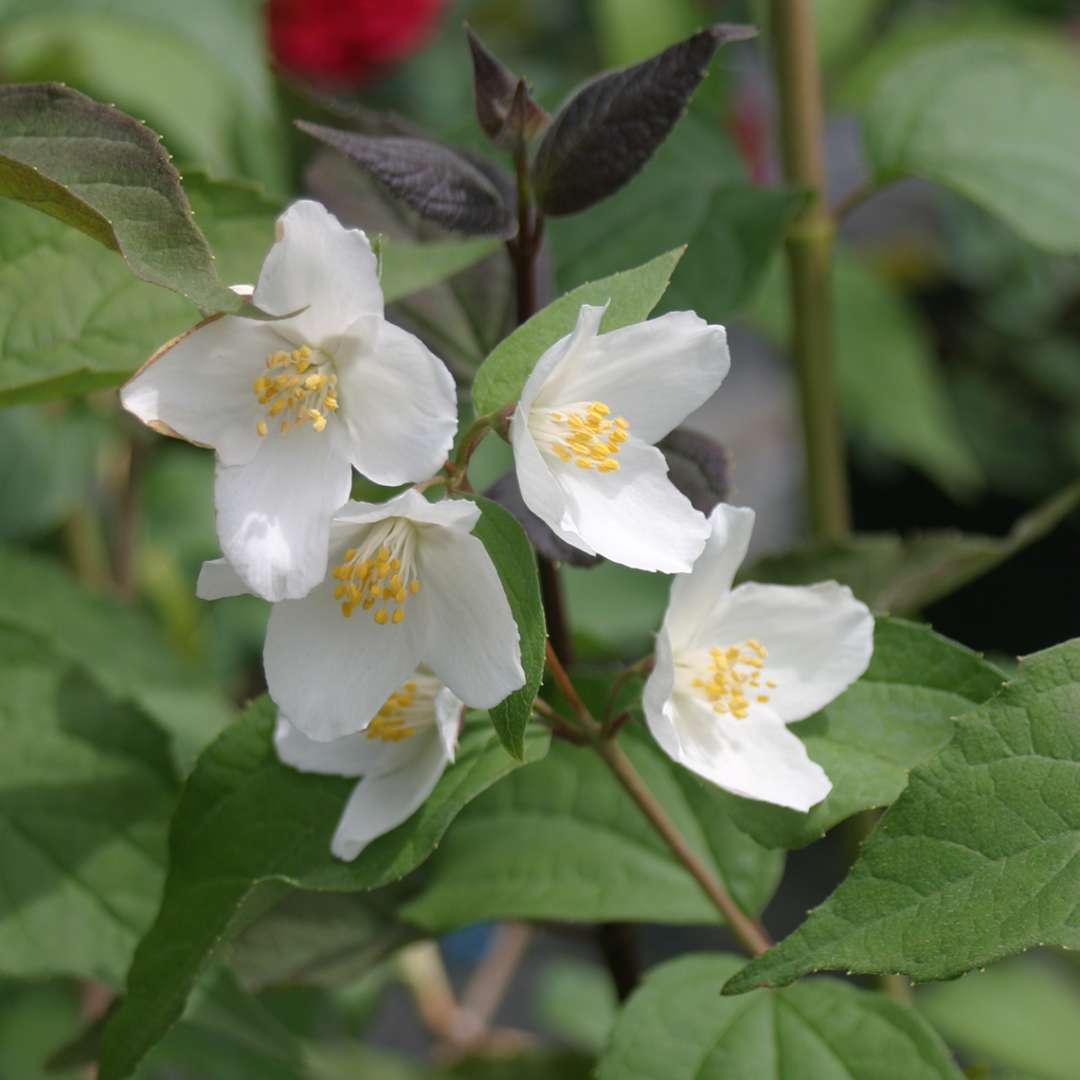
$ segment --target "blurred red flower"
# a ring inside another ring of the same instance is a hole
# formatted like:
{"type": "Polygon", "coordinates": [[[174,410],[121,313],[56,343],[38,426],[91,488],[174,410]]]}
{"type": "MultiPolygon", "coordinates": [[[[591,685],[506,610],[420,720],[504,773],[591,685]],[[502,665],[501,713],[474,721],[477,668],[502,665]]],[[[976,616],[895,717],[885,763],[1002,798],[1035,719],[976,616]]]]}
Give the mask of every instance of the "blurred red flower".
{"type": "Polygon", "coordinates": [[[434,27],[443,0],[270,0],[268,7],[270,45],[273,55],[281,66],[294,73],[323,82],[358,83],[365,81],[380,67],[402,58],[418,48],[434,27]]]}

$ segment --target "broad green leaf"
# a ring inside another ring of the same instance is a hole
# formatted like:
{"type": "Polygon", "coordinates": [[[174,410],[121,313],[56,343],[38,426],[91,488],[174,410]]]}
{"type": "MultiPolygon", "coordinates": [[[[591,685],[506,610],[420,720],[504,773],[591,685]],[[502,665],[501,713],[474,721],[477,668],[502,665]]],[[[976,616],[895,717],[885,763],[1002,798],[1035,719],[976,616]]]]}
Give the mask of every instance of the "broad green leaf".
{"type": "Polygon", "coordinates": [[[1075,1021],[1080,1012],[1080,986],[1075,973],[1050,954],[1021,957],[965,976],[961,979],[921,990],[916,997],[918,1008],[950,1042],[970,1059],[984,1060],[1026,1071],[1046,1080],[1075,1080],[1077,1063],[1080,1059],[1080,1032],[1075,1021]]]}
{"type": "Polygon", "coordinates": [[[58,83],[0,86],[0,194],[46,213],[122,255],[130,270],[140,279],[180,293],[205,312],[258,313],[218,278],[208,243],[194,221],[181,181],[157,135],[139,121],[58,83]]]}
{"type": "Polygon", "coordinates": [[[766,846],[797,848],[812,842],[837,823],[862,810],[889,805],[903,792],[911,769],[925,761],[949,742],[954,730],[954,718],[991,698],[1002,687],[1004,675],[974,652],[918,624],[882,618],[876,621],[873,661],[860,680],[818,714],[790,727],[804,742],[811,758],[823,767],[834,787],[828,796],[806,814],[724,793],[719,795],[737,825],[766,846]]]}
{"type": "Polygon", "coordinates": [[[596,964],[574,959],[556,957],[548,960],[539,976],[536,991],[538,1017],[544,1027],[561,1041],[596,1054],[602,1050],[615,1023],[619,1006],[611,974],[596,964]]]}
{"type": "Polygon", "coordinates": [[[600,330],[607,331],[646,319],[663,295],[684,249],[675,249],[653,259],[645,265],[579,286],[540,311],[501,342],[478,369],[472,389],[473,402],[477,416],[490,413],[515,401],[536,362],[545,350],[574,329],[582,304],[609,305],[600,330]]]}
{"type": "Polygon", "coordinates": [[[45,1064],[55,1047],[70,1035],[79,1022],[79,1002],[76,987],[58,982],[12,982],[0,983],[0,1077],[10,1080],[76,1080],[78,1073],[46,1071],[45,1064]]]}
{"type": "Polygon", "coordinates": [[[276,190],[286,189],[285,146],[279,134],[276,99],[266,54],[265,15],[258,0],[192,0],[180,6],[170,0],[0,0],[0,30],[3,34],[5,79],[10,82],[36,82],[57,78],[100,101],[114,102],[162,134],[171,152],[183,163],[198,163],[220,176],[256,178],[276,190]]]}
{"type": "MultiPolygon", "coordinates": [[[[949,492],[964,494],[978,487],[983,481],[972,450],[961,435],[926,333],[904,303],[883,278],[854,256],[840,254],[835,261],[833,278],[837,377],[845,423],[852,434],[887,454],[923,470],[949,492]]],[[[760,291],[750,320],[780,345],[787,345],[790,326],[786,279],[778,262],[760,291]]]]}
{"type": "MultiPolygon", "coordinates": [[[[556,741],[544,761],[524,768],[467,808],[459,817],[426,870],[424,891],[402,908],[402,916],[428,930],[443,930],[488,918],[529,918],[583,921],[717,922],[717,912],[596,754],[556,741]]],[[[630,727],[619,739],[647,784],[691,844],[745,910],[760,911],[778,883],[783,863],[782,853],[767,851],[739,831],[716,799],[719,792],[669,760],[643,731],[630,727]]]]}
{"type": "Polygon", "coordinates": [[[871,608],[900,615],[913,614],[966,585],[1054,530],[1080,503],[1080,484],[1073,485],[1019,519],[1005,537],[966,534],[953,530],[933,530],[904,537],[893,534],[857,534],[837,543],[812,546],[758,560],[743,576],[747,579],[785,584],[807,584],[829,578],[847,584],[871,608]]]}
{"type": "MultiPolygon", "coordinates": [[[[197,322],[198,312],[182,297],[137,280],[113,254],[62,223],[8,200],[0,199],[0,405],[43,400],[121,384],[157,347],[197,322]]],[[[272,239],[277,206],[249,186],[214,182],[193,174],[186,180],[194,211],[221,255],[222,275],[229,281],[252,283],[272,239]]]]}
{"type": "Polygon", "coordinates": [[[0,411],[0,459],[5,463],[0,475],[0,540],[26,539],[41,535],[56,527],[87,499],[97,480],[98,453],[108,434],[108,426],[101,418],[87,412],[46,410],[24,407],[0,411]]]}
{"type": "Polygon", "coordinates": [[[397,919],[392,897],[377,893],[368,895],[291,891],[279,904],[248,927],[227,946],[228,965],[247,989],[256,992],[277,986],[336,986],[351,983],[418,936],[414,930],[397,919]]]}
{"type": "Polygon", "coordinates": [[[154,624],[138,612],[115,601],[85,592],[62,568],[40,557],[0,548],[0,575],[6,582],[0,593],[0,627],[39,637],[57,654],[117,699],[132,701],[172,735],[179,765],[185,768],[199,749],[233,718],[233,710],[217,686],[175,656],[154,624]]]}
{"type": "Polygon", "coordinates": [[[381,285],[386,303],[391,303],[439,283],[473,265],[502,246],[499,238],[481,237],[462,241],[415,244],[390,241],[383,246],[381,254],[381,285]]]}
{"type": "Polygon", "coordinates": [[[1029,241],[1054,252],[1080,252],[1080,211],[1073,196],[1080,180],[1080,132],[1073,121],[1080,94],[1080,65],[1062,46],[1054,63],[1046,63],[1046,50],[1033,50],[1019,39],[948,35],[945,40],[923,42],[916,48],[899,51],[878,72],[863,115],[863,142],[877,181],[883,183],[903,175],[916,175],[954,189],[1003,219],[1029,241]]]}
{"type": "MultiPolygon", "coordinates": [[[[460,809],[515,766],[483,720],[466,725],[455,760],[421,808],[400,826],[373,842],[355,862],[343,863],[330,856],[329,841],[355,780],[301,773],[279,763],[272,745],[275,708],[263,697],[206,749],[186,784],[170,831],[170,861],[164,896],[157,920],[139,946],[127,980],[128,995],[105,1033],[100,1080],[118,1080],[129,1075],[141,1059],[179,1017],[193,984],[217,949],[236,929],[245,903],[259,884],[272,882],[312,889],[361,892],[398,880],[428,857],[460,809]]],[[[539,731],[528,740],[527,757],[543,755],[547,739],[539,731]]]]}
{"type": "Polygon", "coordinates": [[[902,972],[919,981],[948,978],[1040,944],[1080,948],[1080,923],[1076,900],[1080,887],[1080,800],[1076,799],[1080,774],[1080,642],[1074,640],[1023,659],[1017,676],[997,696],[957,721],[953,743],[912,772],[906,790],[879,823],[845,881],[792,935],[752,963],[733,980],[726,992],[737,993],[762,985],[783,985],[812,971],[828,969],[880,973],[902,972]]]}
{"type": "Polygon", "coordinates": [[[622,1011],[596,1075],[601,1080],[741,1080],[768,1076],[821,1080],[962,1080],[963,1076],[938,1034],[913,1010],[882,995],[833,980],[816,980],[780,992],[760,991],[739,999],[721,998],[717,992],[743,961],[727,954],[697,954],[670,961],[652,970],[622,1011]]]}
{"type": "Polygon", "coordinates": [[[489,499],[477,498],[482,514],[473,533],[484,545],[497,570],[518,627],[522,661],[527,683],[490,711],[491,719],[501,741],[509,753],[520,760],[524,758],[526,729],[532,714],[532,705],[544,676],[546,629],[535,555],[521,527],[507,511],[489,499]]]}
{"type": "Polygon", "coordinates": [[[682,243],[688,246],[661,304],[661,310],[693,309],[712,322],[724,321],[751,300],[804,196],[794,192],[749,185],[736,148],[717,122],[690,111],[641,174],[623,190],[578,218],[549,221],[557,283],[563,290],[640,262],[682,243]]]}
{"type": "Polygon", "coordinates": [[[52,654],[46,643],[34,635],[0,626],[0,725],[4,732],[4,752],[0,760],[0,966],[5,974],[27,977],[67,974],[119,984],[134,945],[152,919],[161,885],[166,823],[177,791],[166,737],[142,712],[111,700],[69,661],[52,654]]]}

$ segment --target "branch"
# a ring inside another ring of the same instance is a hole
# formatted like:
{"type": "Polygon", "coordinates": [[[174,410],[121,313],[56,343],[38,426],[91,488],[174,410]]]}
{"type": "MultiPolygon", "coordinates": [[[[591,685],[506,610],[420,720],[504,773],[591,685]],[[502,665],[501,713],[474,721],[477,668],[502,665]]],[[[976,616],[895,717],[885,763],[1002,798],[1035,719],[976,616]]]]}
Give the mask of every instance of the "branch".
{"type": "Polygon", "coordinates": [[[705,894],[723,916],[729,928],[750,955],[755,956],[771,948],[771,942],[762,925],[742,911],[721,883],[687,842],[616,742],[608,738],[579,695],[549,641],[546,645],[547,665],[556,683],[573,708],[591,746],[602,758],[676,857],[699,884],[705,894]]]}
{"type": "Polygon", "coordinates": [[[831,269],[834,223],[824,203],[823,115],[822,92],[811,0],[771,0],[770,9],[785,178],[793,186],[811,191],[811,199],[789,228],[787,241],[792,317],[792,351],[797,372],[802,415],[811,516],[816,537],[825,540],[842,539],[851,530],[845,447],[841,430],[833,359],[831,269]]]}

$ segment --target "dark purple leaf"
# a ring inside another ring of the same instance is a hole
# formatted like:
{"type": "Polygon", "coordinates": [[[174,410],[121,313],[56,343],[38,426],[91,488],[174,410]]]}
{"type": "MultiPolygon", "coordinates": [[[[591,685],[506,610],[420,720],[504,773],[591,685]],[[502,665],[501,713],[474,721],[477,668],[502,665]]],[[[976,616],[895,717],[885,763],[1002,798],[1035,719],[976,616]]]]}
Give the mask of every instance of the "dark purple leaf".
{"type": "Polygon", "coordinates": [[[423,217],[455,231],[478,235],[511,236],[515,229],[514,216],[487,175],[454,149],[422,138],[393,136],[373,137],[297,120],[297,126],[309,135],[341,152],[364,169],[398,198],[423,217]]]}
{"type": "Polygon", "coordinates": [[[641,63],[602,74],[580,87],[560,108],[542,140],[531,172],[537,201],[546,214],[557,215],[577,213],[614,193],[638,172],[678,121],[719,45],[755,36],[754,28],[742,26],[717,25],[700,32],[641,63]]]}
{"type": "Polygon", "coordinates": [[[604,561],[601,556],[591,556],[561,540],[550,528],[524,504],[515,472],[511,470],[494,483],[484,494],[507,510],[521,525],[533,546],[540,554],[553,561],[581,567],[593,567],[604,561]]]}
{"type": "Polygon", "coordinates": [[[727,498],[730,490],[730,458],[726,449],[710,437],[687,428],[676,428],[657,444],[664,454],[669,466],[669,479],[689,500],[698,511],[708,515],[717,504],[727,498]]]}
{"type": "Polygon", "coordinates": [[[524,80],[515,75],[485,46],[467,25],[465,31],[472,56],[474,72],[474,90],[477,118],[482,129],[489,138],[499,146],[512,148],[521,140],[528,139],[539,133],[550,121],[550,117],[530,97],[524,80]]]}

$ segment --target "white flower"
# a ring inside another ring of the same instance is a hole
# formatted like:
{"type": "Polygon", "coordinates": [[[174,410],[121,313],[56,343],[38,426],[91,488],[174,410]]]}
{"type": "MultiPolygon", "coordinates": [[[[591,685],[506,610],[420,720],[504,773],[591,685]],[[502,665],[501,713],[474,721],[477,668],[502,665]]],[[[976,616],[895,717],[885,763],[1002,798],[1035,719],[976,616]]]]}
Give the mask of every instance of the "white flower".
{"type": "Polygon", "coordinates": [[[711,396],[723,380],[730,366],[724,328],[709,325],[691,312],[679,312],[600,335],[598,330],[605,308],[582,306],[575,330],[547,350],[537,362],[522,391],[510,428],[516,469],[523,501],[563,540],[577,548],[638,569],[669,572],[688,572],[709,535],[706,520],[668,480],[666,460],[653,445],[711,396]]]}
{"type": "Polygon", "coordinates": [[[340,859],[353,860],[374,839],[388,832],[411,816],[431,793],[447,765],[453,761],[463,704],[431,674],[420,669],[388,698],[364,731],[326,742],[311,741],[280,713],[275,734],[275,746],[281,761],[301,771],[360,778],[345,807],[331,843],[331,852],[340,859]]]}
{"type": "Polygon", "coordinates": [[[457,425],[454,383],[445,366],[415,337],[385,320],[375,258],[364,232],[346,229],[316,201],[294,203],[278,220],[276,241],[264,261],[253,299],[267,313],[295,316],[270,323],[228,315],[206,321],[158,351],[120,392],[124,407],[152,427],[216,449],[217,530],[223,553],[252,592],[269,600],[302,596],[324,577],[329,518],[349,498],[352,465],[375,482],[391,485],[426,479],[445,461],[457,425]]]}
{"type": "Polygon", "coordinates": [[[663,626],[658,636],[655,666],[645,687],[644,708],[650,731],[669,756],[706,779],[735,794],[805,811],[828,795],[832,787],[824,771],[809,758],[802,743],[785,725],[815,714],[854,682],[867,669],[873,649],[873,616],[848,588],[831,581],[800,587],[746,583],[731,589],[734,574],[745,555],[754,523],[754,511],[720,504],[711,514],[711,538],[691,574],[675,578],[663,626]]]}
{"type": "MultiPolygon", "coordinates": [[[[496,570],[482,542],[470,534],[481,513],[474,502],[457,499],[431,503],[412,488],[382,504],[350,502],[334,516],[329,538],[331,573],[304,598],[280,601],[272,608],[263,656],[269,694],[292,723],[313,740],[326,741],[362,730],[396,689],[423,663],[467,705],[489,709],[524,684],[518,630],[496,570]]],[[[226,560],[205,563],[198,584],[198,595],[207,600],[245,591],[226,560]]]]}

